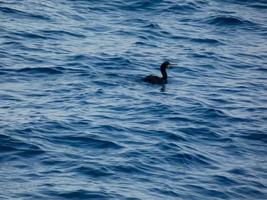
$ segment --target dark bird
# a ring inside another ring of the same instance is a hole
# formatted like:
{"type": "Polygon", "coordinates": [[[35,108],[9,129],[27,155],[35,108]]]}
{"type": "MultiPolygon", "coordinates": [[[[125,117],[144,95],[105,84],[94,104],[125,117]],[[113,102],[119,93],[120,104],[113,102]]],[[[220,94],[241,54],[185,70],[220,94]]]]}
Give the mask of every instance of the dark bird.
{"type": "Polygon", "coordinates": [[[145,77],[144,80],[146,82],[154,84],[166,84],[167,82],[168,77],[167,74],[167,68],[171,67],[172,66],[176,66],[176,65],[169,63],[171,62],[166,61],[165,62],[161,64],[160,70],[162,75],[162,77],[151,75],[145,77]]]}

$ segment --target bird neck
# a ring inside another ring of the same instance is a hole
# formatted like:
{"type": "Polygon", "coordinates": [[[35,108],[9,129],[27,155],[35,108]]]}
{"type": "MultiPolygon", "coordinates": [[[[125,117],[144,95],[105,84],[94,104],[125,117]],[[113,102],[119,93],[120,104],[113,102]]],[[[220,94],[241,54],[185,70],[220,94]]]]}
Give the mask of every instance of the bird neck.
{"type": "Polygon", "coordinates": [[[162,78],[163,80],[167,80],[167,75],[166,68],[161,67],[162,78]]]}

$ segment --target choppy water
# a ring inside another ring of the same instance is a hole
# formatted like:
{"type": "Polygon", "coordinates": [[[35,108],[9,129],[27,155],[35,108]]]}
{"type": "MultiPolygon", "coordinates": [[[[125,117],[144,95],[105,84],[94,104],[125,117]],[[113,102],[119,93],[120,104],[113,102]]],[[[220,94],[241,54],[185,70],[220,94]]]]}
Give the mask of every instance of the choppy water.
{"type": "Polygon", "coordinates": [[[267,14],[267,2],[263,0],[213,0],[115,0],[111,1],[97,0],[57,0],[53,1],[21,0],[0,0],[0,195],[0,199],[164,199],[206,200],[233,199],[267,199],[267,14]],[[159,73],[158,67],[165,60],[169,60],[179,65],[169,71],[169,82],[165,87],[143,83],[142,78],[146,75],[159,73]]]}

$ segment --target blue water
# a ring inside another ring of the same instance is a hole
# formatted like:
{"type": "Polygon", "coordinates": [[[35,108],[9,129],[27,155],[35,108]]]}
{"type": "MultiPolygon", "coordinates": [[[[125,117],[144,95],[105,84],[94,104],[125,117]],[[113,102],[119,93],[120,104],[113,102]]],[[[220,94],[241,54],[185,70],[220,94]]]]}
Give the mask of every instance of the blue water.
{"type": "Polygon", "coordinates": [[[267,1],[263,0],[210,0],[109,0],[58,0],[54,1],[20,0],[0,0],[0,187],[0,199],[71,199],[158,200],[162,199],[201,200],[215,200],[228,199],[267,200],[267,1]],[[142,81],[143,77],[150,74],[159,74],[159,65],[166,60],[179,64],[174,68],[168,70],[169,80],[166,86],[148,84],[142,81]]]}

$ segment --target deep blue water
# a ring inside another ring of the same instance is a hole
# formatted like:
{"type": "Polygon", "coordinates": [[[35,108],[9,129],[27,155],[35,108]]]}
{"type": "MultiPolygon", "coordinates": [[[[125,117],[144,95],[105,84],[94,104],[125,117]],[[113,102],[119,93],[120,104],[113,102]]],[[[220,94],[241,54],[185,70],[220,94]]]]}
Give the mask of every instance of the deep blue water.
{"type": "Polygon", "coordinates": [[[266,200],[267,196],[267,6],[266,0],[126,0],[72,0],[39,1],[35,0],[0,0],[0,182],[0,199],[107,199],[148,200],[152,199],[213,200],[229,199],[266,200]],[[150,74],[159,74],[159,66],[166,59],[179,65],[169,70],[169,80],[166,86],[148,84],[142,81],[143,77],[150,74]]]}

